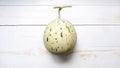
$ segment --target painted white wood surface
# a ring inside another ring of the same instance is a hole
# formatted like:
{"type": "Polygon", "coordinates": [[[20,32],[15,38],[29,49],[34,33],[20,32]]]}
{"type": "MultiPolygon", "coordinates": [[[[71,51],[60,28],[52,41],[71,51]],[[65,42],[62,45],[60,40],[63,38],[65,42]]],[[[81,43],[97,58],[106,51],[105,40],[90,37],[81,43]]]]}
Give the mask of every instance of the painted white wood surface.
{"type": "Polygon", "coordinates": [[[77,44],[73,51],[69,53],[62,56],[53,55],[46,50],[43,43],[43,34],[45,27],[46,26],[1,26],[0,29],[0,67],[3,68],[37,68],[41,67],[48,68],[59,68],[63,67],[68,68],[75,68],[73,67],[80,68],[119,68],[120,66],[120,35],[120,26],[75,26],[77,33],[78,38],[77,39],[77,44]]]}
{"type": "Polygon", "coordinates": [[[0,0],[0,5],[46,5],[44,6],[48,5],[52,6],[50,5],[59,5],[57,4],[61,5],[59,4],[66,5],[95,5],[93,6],[100,5],[105,5],[109,6],[114,5],[120,5],[120,0],[0,0]]]}
{"type": "Polygon", "coordinates": [[[120,0],[58,0],[60,1],[52,0],[53,1],[47,0],[0,0],[0,68],[120,68],[120,0]],[[48,52],[44,46],[43,41],[43,33],[46,26],[49,22],[57,17],[57,10],[51,8],[55,5],[59,4],[71,5],[74,7],[70,8],[67,8],[62,11],[62,17],[67,19],[72,22],[73,26],[74,25],[77,32],[77,43],[75,48],[70,52],[66,54],[62,55],[55,55],[48,52]]]}
{"type": "MultiPolygon", "coordinates": [[[[8,25],[24,24],[47,24],[52,20],[56,18],[57,18],[57,9],[53,9],[53,6],[0,6],[0,24],[3,25],[10,24],[8,25]]],[[[62,18],[68,19],[70,21],[74,24],[120,24],[120,6],[74,6],[71,8],[67,8],[62,10],[61,15],[62,13],[62,18]]]]}

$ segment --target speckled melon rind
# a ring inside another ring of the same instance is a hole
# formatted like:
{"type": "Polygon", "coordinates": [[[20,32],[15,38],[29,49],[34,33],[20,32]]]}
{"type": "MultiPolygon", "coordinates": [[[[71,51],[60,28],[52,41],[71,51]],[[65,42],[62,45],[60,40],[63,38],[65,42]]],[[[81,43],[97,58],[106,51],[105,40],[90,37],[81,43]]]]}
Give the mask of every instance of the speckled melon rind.
{"type": "Polygon", "coordinates": [[[44,32],[44,37],[43,38],[45,46],[50,52],[58,54],[67,52],[68,51],[74,47],[76,43],[77,39],[77,37],[75,29],[70,22],[64,19],[56,19],[52,21],[51,21],[46,28],[44,32]]]}

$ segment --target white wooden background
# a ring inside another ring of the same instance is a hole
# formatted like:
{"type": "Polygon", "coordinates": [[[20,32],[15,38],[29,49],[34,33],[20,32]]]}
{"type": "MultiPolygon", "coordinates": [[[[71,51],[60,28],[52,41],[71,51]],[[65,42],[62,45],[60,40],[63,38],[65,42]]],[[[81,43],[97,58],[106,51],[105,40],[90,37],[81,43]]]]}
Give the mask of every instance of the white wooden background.
{"type": "Polygon", "coordinates": [[[61,1],[53,0],[0,0],[0,68],[120,68],[120,0],[59,0],[61,1]],[[43,33],[46,26],[49,22],[57,17],[57,11],[56,9],[52,9],[54,5],[60,5],[58,4],[67,5],[71,5],[74,7],[70,8],[63,9],[62,13],[62,17],[67,19],[72,22],[77,32],[77,43],[75,48],[70,52],[66,54],[62,55],[55,55],[48,52],[44,46],[43,41],[43,33]]]}

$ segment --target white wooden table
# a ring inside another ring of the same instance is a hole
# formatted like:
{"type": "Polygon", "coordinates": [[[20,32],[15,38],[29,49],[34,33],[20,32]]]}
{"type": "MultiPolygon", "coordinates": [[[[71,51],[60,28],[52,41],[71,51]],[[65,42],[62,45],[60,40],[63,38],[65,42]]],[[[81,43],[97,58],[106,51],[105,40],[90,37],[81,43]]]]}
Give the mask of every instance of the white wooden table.
{"type": "Polygon", "coordinates": [[[120,0],[70,0],[66,1],[66,0],[59,1],[51,0],[53,1],[47,0],[0,0],[0,68],[120,68],[120,0]],[[43,41],[43,33],[46,26],[49,22],[57,17],[57,10],[53,9],[52,9],[54,5],[58,5],[59,4],[71,5],[74,7],[70,8],[67,8],[62,11],[62,17],[68,19],[74,26],[77,32],[77,43],[75,47],[72,51],[67,54],[63,55],[55,55],[48,52],[44,46],[43,41]]]}

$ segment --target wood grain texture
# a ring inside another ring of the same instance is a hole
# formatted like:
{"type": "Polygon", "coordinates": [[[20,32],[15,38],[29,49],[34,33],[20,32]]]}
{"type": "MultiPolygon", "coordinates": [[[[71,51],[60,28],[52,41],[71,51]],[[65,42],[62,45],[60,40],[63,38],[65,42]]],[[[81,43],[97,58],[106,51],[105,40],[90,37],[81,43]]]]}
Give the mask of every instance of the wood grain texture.
{"type": "Polygon", "coordinates": [[[0,0],[0,68],[120,68],[120,0],[0,0]],[[77,43],[74,49],[67,53],[63,55],[55,55],[48,52],[44,46],[43,41],[43,36],[44,30],[48,23],[52,20],[56,18],[57,18],[57,10],[53,9],[53,6],[58,4],[66,5],[70,5],[74,6],[71,8],[67,8],[62,11],[62,17],[70,21],[75,27],[77,34],[77,43]]]}
{"type": "MultiPolygon", "coordinates": [[[[0,50],[6,50],[4,51],[9,50],[7,51],[11,50],[15,50],[13,49],[17,50],[21,49],[26,50],[26,48],[30,49],[34,48],[34,46],[40,47],[44,48],[43,39],[43,35],[45,27],[46,26],[13,26],[15,27],[11,26],[3,26],[1,27],[0,28],[0,42],[1,40],[0,47],[1,45],[0,50]]],[[[100,48],[104,50],[106,47],[106,49],[109,48],[114,49],[114,47],[118,48],[119,50],[120,44],[119,46],[120,42],[120,26],[98,26],[100,27],[96,26],[75,26],[77,34],[77,46],[81,46],[76,48],[77,50],[82,49],[86,48],[85,49],[89,48],[89,49],[93,48],[94,49],[93,47],[99,48],[100,50],[100,48]],[[102,47],[104,48],[101,48],[102,47]]]]}
{"type": "Polygon", "coordinates": [[[12,6],[17,5],[19,6],[20,5],[24,5],[29,6],[27,5],[31,6],[29,5],[36,5],[34,6],[39,5],[39,6],[44,5],[50,5],[48,6],[55,5],[61,5],[59,4],[66,5],[77,5],[78,6],[83,5],[87,5],[91,6],[92,4],[92,6],[101,5],[109,6],[114,5],[120,5],[120,1],[118,0],[16,0],[18,1],[14,0],[0,0],[0,5],[5,5],[3,6],[7,5],[11,6],[10,5],[12,6]]]}
{"type": "MultiPolygon", "coordinates": [[[[56,18],[57,18],[57,10],[52,8],[54,7],[52,6],[0,6],[0,25],[46,25],[51,21],[56,18]]],[[[88,25],[88,26],[92,24],[96,24],[99,25],[99,24],[104,26],[105,25],[115,25],[115,24],[119,25],[120,23],[120,6],[74,6],[71,8],[67,8],[62,11],[62,18],[64,18],[70,21],[72,24],[77,25],[88,25]]]]}
{"type": "Polygon", "coordinates": [[[4,26],[0,27],[0,67],[3,68],[37,68],[41,67],[48,68],[62,68],[60,67],[72,68],[76,67],[77,68],[118,68],[120,67],[120,37],[119,39],[120,31],[120,26],[75,26],[77,33],[78,38],[77,39],[77,44],[75,48],[73,50],[66,54],[62,55],[54,55],[48,52],[44,46],[43,41],[43,34],[45,27],[46,26],[4,26]]]}

